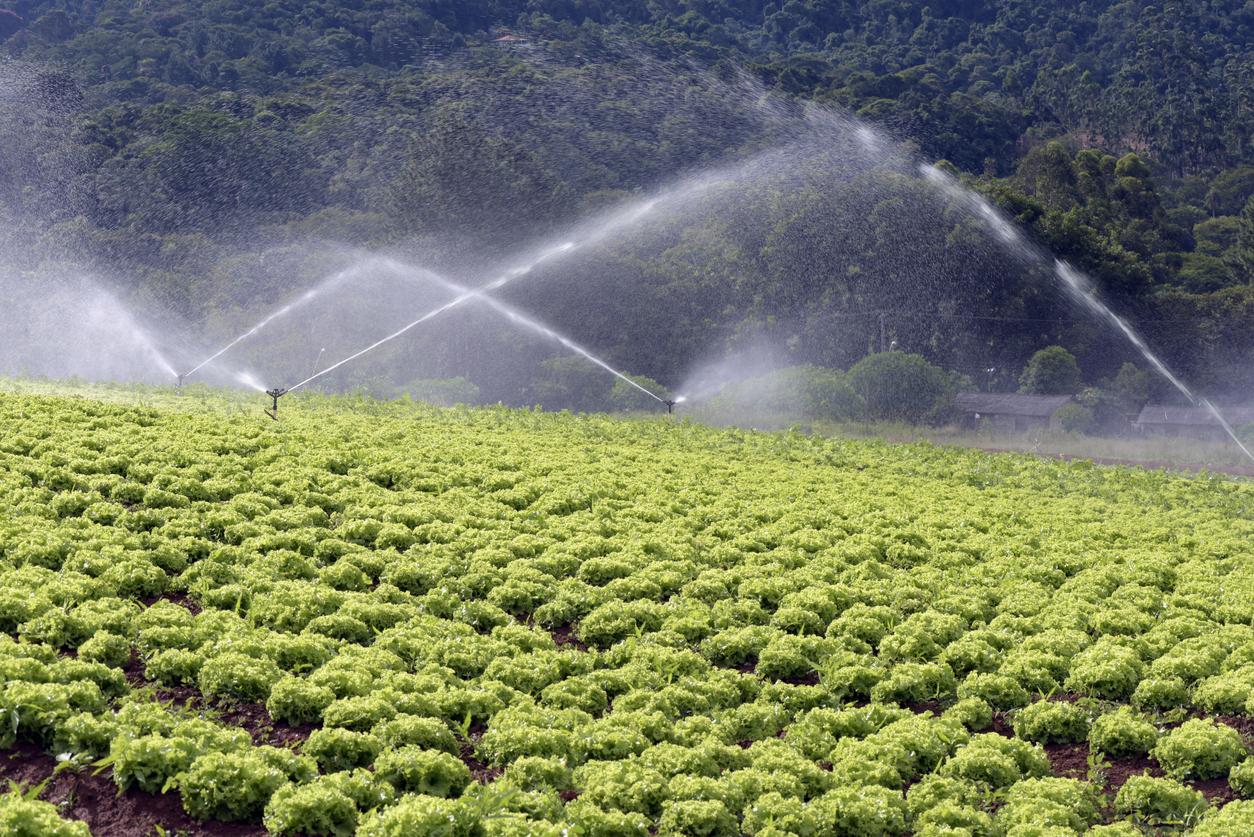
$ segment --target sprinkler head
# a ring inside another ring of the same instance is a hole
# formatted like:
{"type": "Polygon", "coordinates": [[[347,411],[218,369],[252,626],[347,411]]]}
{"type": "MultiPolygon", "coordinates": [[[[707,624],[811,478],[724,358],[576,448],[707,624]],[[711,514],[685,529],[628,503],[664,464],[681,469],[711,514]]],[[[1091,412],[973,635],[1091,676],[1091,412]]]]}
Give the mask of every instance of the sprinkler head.
{"type": "Polygon", "coordinates": [[[177,387],[182,388],[186,375],[181,374],[177,376],[177,387]]]}
{"type": "Polygon", "coordinates": [[[273,398],[272,411],[266,410],[266,414],[277,421],[278,402],[278,398],[286,394],[289,390],[279,388],[269,390],[265,390],[265,394],[273,398]]]}
{"type": "Polygon", "coordinates": [[[667,406],[668,410],[668,414],[672,414],[673,406],[678,402],[671,400],[663,400],[662,402],[667,406]]]}

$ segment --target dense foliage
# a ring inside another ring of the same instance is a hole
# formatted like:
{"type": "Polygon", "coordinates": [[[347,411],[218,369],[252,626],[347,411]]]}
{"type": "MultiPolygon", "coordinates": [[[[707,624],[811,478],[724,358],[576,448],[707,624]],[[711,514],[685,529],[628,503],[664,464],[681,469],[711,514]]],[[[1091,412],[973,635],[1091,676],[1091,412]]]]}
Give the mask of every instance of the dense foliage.
{"type": "MultiPolygon", "coordinates": [[[[952,3],[722,0],[708,3],[484,0],[480,2],[166,3],[19,0],[0,14],[5,104],[0,113],[0,239],[17,285],[36,271],[91,269],[214,342],[342,267],[311,241],[400,250],[422,265],[476,274],[635,194],[781,148],[785,162],[738,194],[735,206],[681,219],[671,235],[648,234],[557,271],[553,279],[520,295],[530,308],[633,372],[675,387],[689,363],[767,338],[790,349],[790,362],[848,370],[875,345],[892,341],[949,370],[1005,369],[988,384],[1008,389],[1032,352],[1056,343],[1073,352],[1093,384],[1134,358],[1128,346],[1067,310],[1042,278],[991,247],[971,220],[908,177],[868,174],[853,154],[845,109],[948,166],[1013,217],[1052,253],[1094,274],[1105,297],[1136,321],[1192,385],[1212,391],[1249,384],[1254,168],[1250,147],[1250,11],[1227,3],[1161,7],[1143,3],[1031,4],[1010,0],[952,3]],[[789,144],[803,135],[828,145],[837,162],[808,166],[819,154],[789,144]]],[[[520,391],[547,377],[539,365],[560,350],[519,351],[492,325],[469,329],[488,357],[517,353],[519,365],[504,372],[432,344],[412,351],[424,360],[382,372],[389,386],[465,377],[487,402],[536,403],[520,391]]],[[[880,139],[874,160],[893,170],[889,141],[880,139]]]]}
{"type": "MultiPolygon", "coordinates": [[[[202,391],[174,408],[45,396],[0,395],[0,478],[10,511],[0,526],[0,703],[5,747],[20,740],[110,768],[119,788],[178,793],[193,816],[266,823],[272,831],[338,834],[633,834],[868,835],[990,833],[1078,835],[1113,819],[1195,825],[1208,835],[1247,821],[1247,802],[1212,811],[1189,782],[1223,776],[1242,794],[1250,787],[1247,743],[1215,715],[1248,715],[1254,690],[1254,599],[1250,595],[1254,495],[1244,482],[977,452],[714,429],[667,419],[634,422],[501,408],[469,409],[289,396],[278,424],[202,391]],[[208,715],[157,702],[123,676],[117,647],[140,654],[148,676],[230,700],[264,702],[275,718],[317,726],[298,751],[265,746],[208,715]],[[1133,777],[1111,801],[1093,781],[1056,777],[1040,742],[1084,742],[1116,758],[1152,751],[1170,777],[1133,777]],[[995,713],[1014,727],[1014,738],[989,730],[995,713]],[[469,756],[497,771],[471,774],[469,756]],[[1201,717],[1167,730],[1192,709],[1201,717]]],[[[0,809],[16,817],[55,817],[52,807],[7,797],[0,809]]]]}

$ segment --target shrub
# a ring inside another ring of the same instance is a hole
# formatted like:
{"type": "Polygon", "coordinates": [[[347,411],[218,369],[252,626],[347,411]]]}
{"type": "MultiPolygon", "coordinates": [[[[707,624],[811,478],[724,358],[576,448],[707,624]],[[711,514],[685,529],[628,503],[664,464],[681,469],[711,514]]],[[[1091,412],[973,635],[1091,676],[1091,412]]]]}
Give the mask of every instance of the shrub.
{"type": "Polygon", "coordinates": [[[1030,705],[1016,713],[1013,724],[1017,737],[1036,743],[1070,743],[1085,740],[1089,730],[1088,721],[1073,704],[1062,702],[1040,701],[1030,705]]]}
{"type": "Polygon", "coordinates": [[[924,415],[933,409],[941,397],[957,387],[957,382],[940,368],[930,364],[922,356],[903,352],[892,351],[869,355],[849,369],[849,382],[855,392],[864,396],[866,410],[872,418],[918,423],[924,415]]]}
{"type": "Polygon", "coordinates": [[[239,753],[207,753],[198,757],[186,773],[180,774],[177,779],[185,811],[196,819],[211,819],[232,822],[260,822],[265,808],[273,793],[288,782],[288,776],[259,753],[246,751],[239,753]]]}
{"type": "Polygon", "coordinates": [[[1124,706],[1113,712],[1105,713],[1095,720],[1088,734],[1088,741],[1092,749],[1118,759],[1127,758],[1148,753],[1158,740],[1157,729],[1132,708],[1124,706]]]}
{"type": "Polygon", "coordinates": [[[275,683],[266,702],[266,708],[272,718],[283,721],[295,726],[320,720],[323,712],[335,699],[335,693],[330,689],[313,683],[308,680],[292,676],[286,676],[275,683]]]}
{"type": "Polygon", "coordinates": [[[1065,432],[1086,435],[1092,432],[1096,425],[1094,411],[1088,407],[1078,404],[1067,404],[1055,411],[1052,417],[1065,432]]]}
{"type": "Polygon", "coordinates": [[[1245,759],[1249,753],[1236,730],[1207,720],[1192,719],[1161,737],[1151,752],[1169,777],[1180,779],[1206,780],[1226,776],[1233,767],[1245,759]]]}
{"type": "Polygon", "coordinates": [[[320,729],[312,732],[301,748],[301,752],[314,758],[323,769],[329,773],[370,765],[382,750],[382,744],[376,736],[368,733],[363,733],[342,729],[320,729]]]}
{"type": "Polygon", "coordinates": [[[1030,359],[1020,376],[1020,392],[1043,395],[1073,395],[1079,390],[1081,374],[1074,356],[1064,348],[1059,346],[1050,346],[1035,353],[1030,359]]]}
{"type": "Polygon", "coordinates": [[[1195,821],[1206,808],[1205,800],[1201,793],[1188,788],[1169,778],[1157,778],[1144,775],[1130,777],[1117,793],[1113,806],[1117,813],[1133,814],[1150,823],[1187,823],[1195,821]]]}

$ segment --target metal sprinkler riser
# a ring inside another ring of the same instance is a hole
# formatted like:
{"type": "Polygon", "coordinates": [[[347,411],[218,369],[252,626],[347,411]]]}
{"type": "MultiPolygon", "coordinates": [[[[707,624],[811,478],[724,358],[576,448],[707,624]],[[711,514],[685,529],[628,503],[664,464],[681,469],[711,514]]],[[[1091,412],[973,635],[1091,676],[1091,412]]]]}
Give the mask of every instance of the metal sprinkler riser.
{"type": "Polygon", "coordinates": [[[277,421],[278,403],[278,398],[288,393],[289,390],[281,388],[275,388],[270,390],[266,390],[264,393],[272,398],[272,410],[263,410],[269,417],[277,421]]]}

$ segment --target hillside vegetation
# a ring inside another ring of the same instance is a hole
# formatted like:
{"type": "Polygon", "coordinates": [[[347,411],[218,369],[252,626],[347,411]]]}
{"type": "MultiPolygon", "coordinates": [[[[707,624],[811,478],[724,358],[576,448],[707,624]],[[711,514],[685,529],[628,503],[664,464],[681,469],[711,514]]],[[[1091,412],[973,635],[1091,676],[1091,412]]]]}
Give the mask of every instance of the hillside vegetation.
{"type": "MultiPolygon", "coordinates": [[[[1082,318],[960,211],[918,181],[912,166],[871,169],[903,141],[997,204],[1052,253],[1093,274],[1105,298],[1139,325],[1192,385],[1215,392],[1249,386],[1254,259],[1254,153],[1250,147],[1250,9],[1230,4],[955,2],[586,2],[166,3],[21,1],[0,15],[6,105],[0,113],[0,237],[12,275],[90,270],[212,343],[342,267],[318,248],[328,244],[402,253],[417,264],[475,275],[567,231],[571,224],[692,175],[734,170],[776,149],[771,165],[732,180],[735,191],[671,221],[666,231],[633,237],[520,292],[515,299],[630,371],[675,386],[694,361],[768,341],[787,346],[791,361],[847,369],[885,338],[968,376],[994,365],[1009,370],[1004,387],[1034,351],[1055,343],[1071,349],[1092,384],[1136,358],[1125,344],[1082,318]],[[847,112],[884,132],[871,161],[851,158],[847,112]]],[[[423,368],[361,369],[343,388],[381,374],[392,382],[467,376],[490,400],[523,405],[552,348],[508,372],[423,350],[423,368]]]]}

